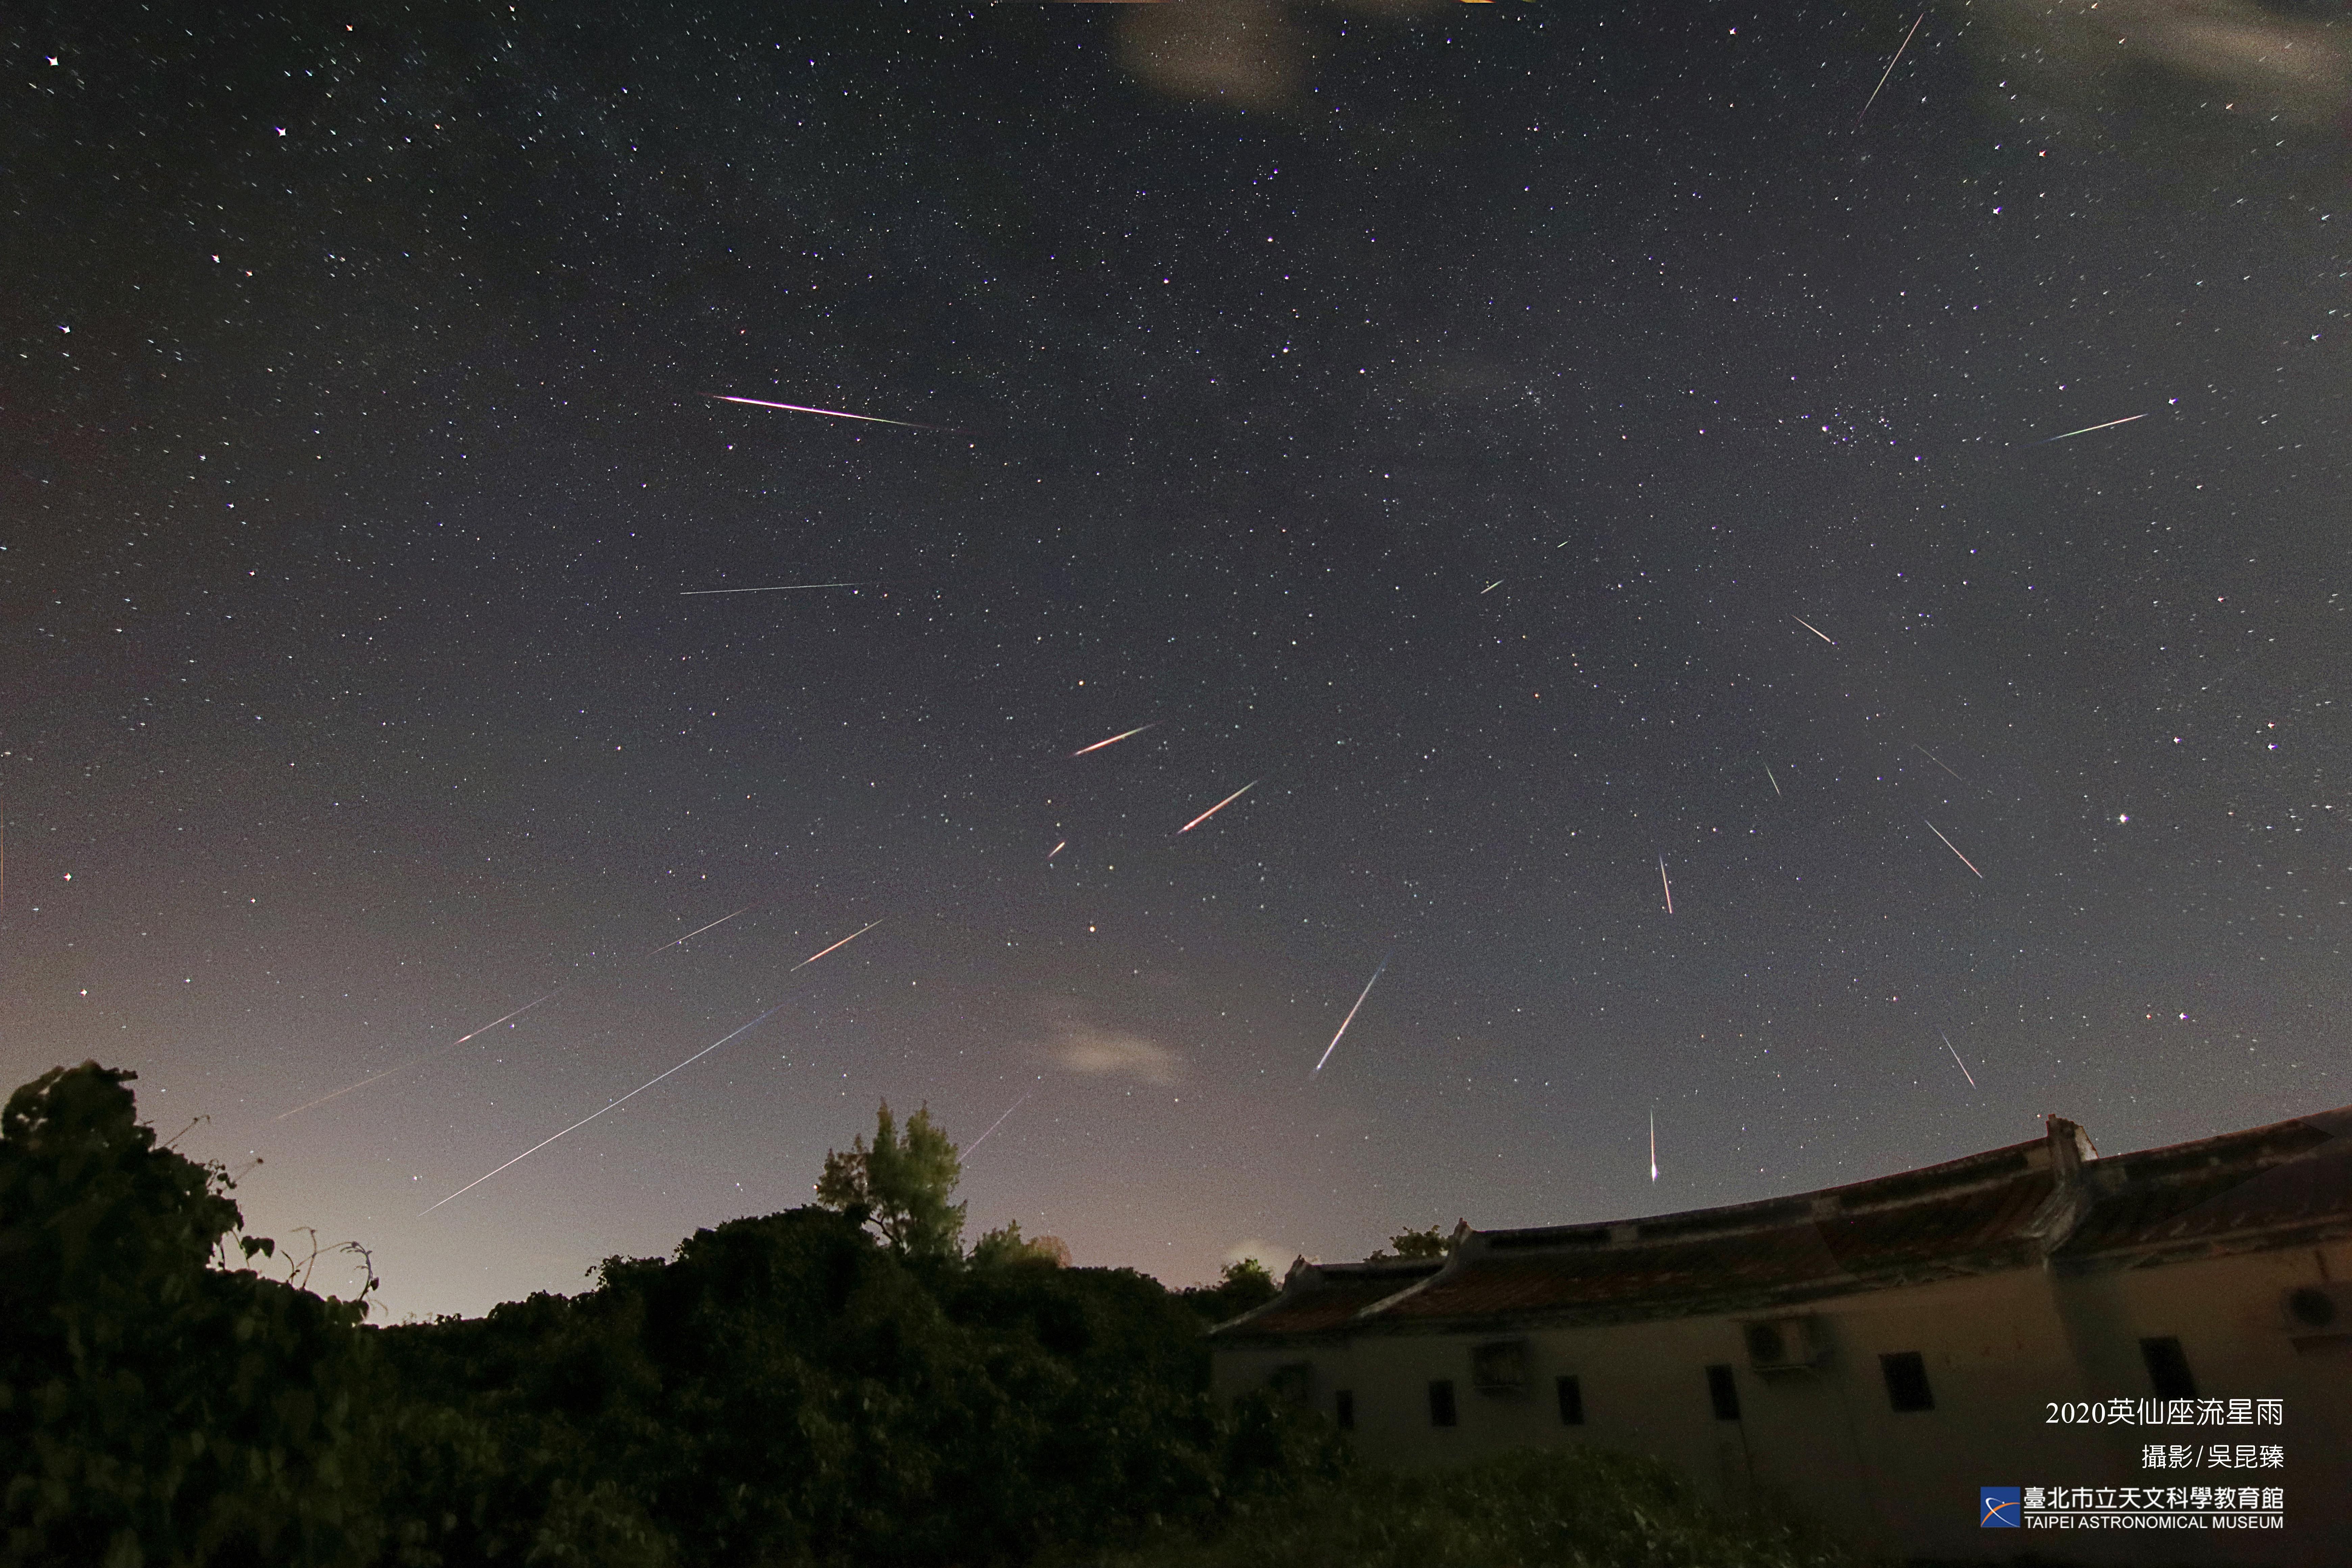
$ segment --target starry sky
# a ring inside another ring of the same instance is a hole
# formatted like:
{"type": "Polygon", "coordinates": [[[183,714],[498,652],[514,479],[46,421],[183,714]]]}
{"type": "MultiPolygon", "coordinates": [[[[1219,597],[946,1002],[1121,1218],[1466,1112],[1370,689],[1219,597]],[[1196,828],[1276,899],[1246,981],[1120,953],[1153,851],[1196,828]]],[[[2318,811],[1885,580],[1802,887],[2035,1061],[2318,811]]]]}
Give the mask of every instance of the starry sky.
{"type": "Polygon", "coordinates": [[[85,1057],[137,1069],[143,1114],[236,1173],[251,1229],[373,1248],[382,1318],[481,1310],[725,1220],[805,1203],[826,1150],[923,1103],[964,1146],[971,1233],[1008,1221],[1181,1285],[1240,1256],[1359,1258],[1403,1226],[1558,1224],[1727,1203],[1867,1177],[2035,1136],[2045,1111],[2079,1118],[2106,1152],[2193,1138],[2352,1100],[2347,921],[2347,30],[2318,5],[289,5],[255,17],[162,1],[19,8],[0,35],[9,154],[0,169],[0,1061],[11,1085],[85,1057]],[[729,395],[864,414],[887,425],[718,401],[729,395]]]}

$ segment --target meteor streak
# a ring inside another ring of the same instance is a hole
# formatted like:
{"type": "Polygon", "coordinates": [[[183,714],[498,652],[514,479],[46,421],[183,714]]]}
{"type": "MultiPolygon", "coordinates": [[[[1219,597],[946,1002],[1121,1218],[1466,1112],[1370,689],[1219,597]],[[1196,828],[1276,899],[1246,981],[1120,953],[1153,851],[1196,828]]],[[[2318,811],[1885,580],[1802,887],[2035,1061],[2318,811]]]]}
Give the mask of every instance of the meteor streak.
{"type": "Polygon", "coordinates": [[[1155,721],[1119,733],[1081,748],[1069,754],[1074,758],[1109,746],[1124,740],[1141,733],[1157,725],[1155,721]]]}
{"type": "Polygon", "coordinates": [[[1772,784],[1776,793],[1776,797],[1786,798],[1779,784],[1767,762],[1764,766],[1768,775],[1768,779],[1772,784]]]}
{"type": "Polygon", "coordinates": [[[1671,915],[1674,911],[1671,895],[1671,884],[1667,878],[1664,856],[1661,853],[1659,858],[1659,867],[1663,887],[1664,890],[1665,910],[1671,915]]]}
{"type": "Polygon", "coordinates": [[[1377,982],[1392,954],[1392,948],[1390,955],[1385,955],[1348,1014],[1310,1075],[1310,1079],[1319,1073],[1377,982]]]}
{"type": "Polygon", "coordinates": [[[1925,747],[1914,742],[1914,749],[1918,750],[1932,762],[1953,777],[1965,784],[1969,782],[1942,762],[1925,747]]]}
{"type": "Polygon", "coordinates": [[[683,936],[652,950],[646,956],[650,957],[675,946],[682,944],[692,938],[731,920],[753,907],[745,906],[730,914],[687,933],[683,936]]]}
{"type": "Polygon", "coordinates": [[[1874,103],[1910,41],[1924,20],[1924,10],[1913,26],[1897,49],[1857,118],[1856,126],[1858,130],[1868,110],[1874,103]]]}
{"type": "Polygon", "coordinates": [[[1833,639],[1830,639],[1827,636],[1801,616],[1791,616],[1793,619],[1827,643],[1833,647],[1838,646],[1833,639]]]}
{"type": "Polygon", "coordinates": [[[1654,1110],[1649,1115],[1650,1168],[1650,1179],[1654,1184],[1659,1177],[1659,1170],[1656,1159],[1656,1146],[1654,1110]]]}
{"type": "Polygon", "coordinates": [[[418,1217],[423,1217],[568,1134],[599,1117],[752,1028],[782,1008],[783,1003],[777,1005],[644,1084],[610,1102],[604,1107],[530,1148],[421,1212],[418,1217]]]}
{"type": "Polygon", "coordinates": [[[805,967],[856,939],[883,921],[880,918],[866,926],[805,959],[786,973],[796,973],[798,969],[805,967]]]}
{"type": "Polygon", "coordinates": [[[807,413],[827,416],[950,433],[962,433],[948,427],[785,403],[725,395],[705,395],[715,400],[785,411],[807,413]]]}
{"type": "Polygon", "coordinates": [[[1948,1035],[1939,1029],[1939,1034],[1956,1063],[1960,1068],[1972,1089],[1977,1087],[1974,1083],[1973,1077],[1952,1046],[1948,1035]]]}
{"type": "Polygon", "coordinates": [[[1047,856],[1049,861],[1060,853],[1066,846],[1066,839],[1056,844],[1047,856]]]}
{"type": "Polygon", "coordinates": [[[1034,1089],[1020,1098],[988,1129],[961,1152],[961,1156],[967,1158],[995,1131],[1034,1093],[1034,1089]]]}
{"type": "Polygon", "coordinates": [[[2141,414],[2086,427],[2050,437],[2033,444],[2049,444],[2084,434],[2092,433],[2138,420],[2147,416],[2141,414]]]}
{"type": "Polygon", "coordinates": [[[864,585],[873,585],[882,580],[860,580],[854,581],[817,583],[752,587],[680,591],[679,596],[796,591],[864,585]]]}
{"type": "Polygon", "coordinates": [[[1258,780],[1254,780],[1208,809],[1176,831],[1181,834],[1191,831],[1253,788],[1258,780]]]}
{"type": "Polygon", "coordinates": [[[552,997],[567,987],[559,987],[492,1022],[478,1028],[444,1046],[424,1053],[365,1079],[278,1115],[273,1121],[283,1121],[446,1054],[481,1034],[518,1017],[552,997]]]}
{"type": "Polygon", "coordinates": [[[1491,593],[1495,588],[1499,587],[1504,580],[1496,580],[1490,583],[1480,591],[1481,596],[1487,593],[1491,593]]]}
{"type": "Polygon", "coordinates": [[[1981,879],[1983,874],[1972,862],[1953,845],[1951,841],[1937,829],[1933,823],[1923,817],[1923,821],[1949,849],[1974,873],[1981,879]]]}

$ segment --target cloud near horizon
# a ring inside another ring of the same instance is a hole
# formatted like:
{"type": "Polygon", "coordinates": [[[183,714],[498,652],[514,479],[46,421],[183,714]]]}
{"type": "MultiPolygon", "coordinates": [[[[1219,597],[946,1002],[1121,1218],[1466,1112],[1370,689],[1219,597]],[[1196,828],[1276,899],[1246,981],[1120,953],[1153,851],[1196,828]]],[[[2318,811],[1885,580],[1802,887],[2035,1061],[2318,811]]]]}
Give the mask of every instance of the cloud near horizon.
{"type": "Polygon", "coordinates": [[[1124,1077],[1155,1086],[1169,1086],[1178,1081],[1182,1061],[1178,1053],[1139,1034],[1097,1026],[1077,1017],[1057,1021],[1051,1053],[1055,1062],[1074,1071],[1095,1077],[1124,1077]]]}

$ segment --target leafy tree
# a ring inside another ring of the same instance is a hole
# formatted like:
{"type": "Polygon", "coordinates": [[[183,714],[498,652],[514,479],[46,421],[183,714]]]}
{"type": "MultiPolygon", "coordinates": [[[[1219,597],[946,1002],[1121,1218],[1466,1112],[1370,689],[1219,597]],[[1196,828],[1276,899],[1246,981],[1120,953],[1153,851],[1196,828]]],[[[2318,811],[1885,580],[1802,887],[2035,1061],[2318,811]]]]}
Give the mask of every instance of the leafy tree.
{"type": "Polygon", "coordinates": [[[986,1268],[1024,1263],[1058,1267],[1069,1266],[1068,1248],[1057,1238],[1050,1237],[1025,1237],[1016,1219],[1001,1227],[985,1233],[973,1244],[970,1260],[974,1267],[986,1268]]]}
{"type": "Polygon", "coordinates": [[[1425,1259],[1443,1258],[1451,1251],[1451,1238],[1440,1226],[1433,1226],[1421,1229],[1408,1229],[1391,1237],[1391,1246],[1399,1258],[1425,1259]]]}
{"type": "Polygon", "coordinates": [[[1391,1259],[1443,1259],[1452,1250],[1452,1237],[1439,1226],[1432,1226],[1422,1229],[1407,1229],[1392,1237],[1389,1246],[1394,1251],[1383,1250],[1375,1252],[1367,1261],[1384,1261],[1391,1259]]]}
{"type": "Polygon", "coordinates": [[[1180,1292],[1180,1299],[1211,1326],[1233,1319],[1272,1300],[1281,1287],[1255,1258],[1245,1258],[1225,1266],[1216,1286],[1195,1286],[1180,1292]]]}
{"type": "Polygon", "coordinates": [[[961,1175],[958,1150],[929,1117],[927,1104],[908,1120],[902,1138],[887,1100],[881,1102],[873,1145],[857,1137],[848,1153],[829,1151],[816,1191],[820,1203],[873,1226],[899,1257],[936,1262],[958,1257],[967,1205],[950,1202],[961,1175]]]}
{"type": "MultiPolygon", "coordinates": [[[[129,1071],[90,1064],[54,1069],[14,1092],[0,1115],[0,1451],[10,1462],[0,1500],[0,1561],[103,1564],[358,1563],[373,1558],[380,1533],[363,1421],[371,1394],[366,1347],[357,1330],[364,1304],[335,1302],[246,1271],[208,1267],[242,1220],[226,1172],[158,1147],[152,1129],[137,1122],[129,1071]]],[[[244,1258],[274,1252],[267,1238],[240,1238],[244,1258]]]]}

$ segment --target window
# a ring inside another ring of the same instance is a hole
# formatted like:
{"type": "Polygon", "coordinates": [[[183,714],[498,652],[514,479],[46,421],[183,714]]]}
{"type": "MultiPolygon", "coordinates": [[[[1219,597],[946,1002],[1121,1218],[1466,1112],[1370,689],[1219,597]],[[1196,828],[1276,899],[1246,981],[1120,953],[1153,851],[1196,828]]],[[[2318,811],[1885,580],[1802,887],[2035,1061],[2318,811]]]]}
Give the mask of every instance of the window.
{"type": "Polygon", "coordinates": [[[1584,1424],[1584,1413],[1580,1379],[1575,1375],[1561,1375],[1555,1380],[1560,1423],[1565,1426],[1580,1426],[1584,1424]]]}
{"type": "Polygon", "coordinates": [[[1435,1427],[1454,1427],[1457,1424],[1454,1384],[1450,1380],[1433,1380],[1427,1385],[1431,1425],[1435,1427]]]}
{"type": "Polygon", "coordinates": [[[1916,1352],[1883,1353],[1879,1358],[1891,1408],[1896,1412],[1922,1412],[1934,1409],[1934,1400],[1922,1353],[1916,1352]]]}
{"type": "Polygon", "coordinates": [[[1732,1367],[1728,1363],[1709,1365],[1706,1369],[1706,1383],[1715,1418],[1725,1421],[1738,1421],[1741,1417],[1740,1402],[1732,1367]]]}
{"type": "Polygon", "coordinates": [[[1524,1391],[1528,1382],[1527,1341],[1512,1340],[1476,1345],[1472,1352],[1473,1384],[1483,1393],[1506,1394],[1524,1391]]]}
{"type": "Polygon", "coordinates": [[[2196,1384],[2180,1341],[2176,1337],[2142,1338],[2138,1342],[2155,1395],[2168,1399],[2198,1397],[2196,1384]]]}
{"type": "Polygon", "coordinates": [[[1355,1426],[1355,1404],[1352,1391],[1342,1389],[1335,1392],[1335,1416],[1337,1424],[1341,1430],[1353,1430],[1355,1426]]]}

